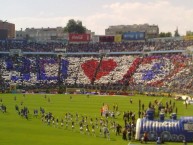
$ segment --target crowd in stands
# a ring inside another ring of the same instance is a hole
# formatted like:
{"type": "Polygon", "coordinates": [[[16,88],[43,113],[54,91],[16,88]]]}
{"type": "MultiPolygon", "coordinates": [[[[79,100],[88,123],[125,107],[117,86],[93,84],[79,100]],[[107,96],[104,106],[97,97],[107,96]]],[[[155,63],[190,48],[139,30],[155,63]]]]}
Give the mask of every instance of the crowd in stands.
{"type": "Polygon", "coordinates": [[[0,41],[0,51],[9,51],[11,49],[20,49],[25,52],[52,52],[56,49],[61,48],[61,49],[66,47],[66,45],[62,43],[49,42],[49,43],[32,42],[15,41],[11,42],[13,41],[8,42],[10,41],[0,41]]]}
{"type": "Polygon", "coordinates": [[[192,75],[193,75],[192,61],[190,57],[180,54],[160,54],[158,55],[143,56],[135,55],[105,56],[104,57],[98,56],[64,57],[59,58],[55,56],[23,56],[19,57],[5,56],[1,57],[0,61],[1,67],[0,66],[1,80],[1,86],[9,86],[12,84],[16,84],[24,89],[29,87],[34,88],[53,88],[59,86],[63,86],[72,87],[93,89],[104,90],[117,90],[119,91],[129,87],[132,89],[143,86],[144,88],[157,87],[157,88],[164,87],[174,91],[182,90],[185,92],[192,93],[193,79],[192,75]]]}
{"type": "Polygon", "coordinates": [[[180,93],[184,92],[184,93],[188,92],[186,93],[191,93],[191,90],[193,90],[193,78],[192,80],[193,76],[192,78],[193,74],[193,67],[192,65],[187,69],[188,68],[184,69],[177,74],[176,73],[176,77],[172,77],[169,83],[168,84],[172,90],[173,91],[180,93]],[[184,89],[181,89],[182,88],[184,89]]]}
{"type": "Polygon", "coordinates": [[[164,50],[183,50],[187,48],[188,46],[192,46],[193,45],[193,41],[189,40],[191,41],[178,40],[174,41],[175,40],[164,40],[166,41],[162,41],[154,42],[153,45],[150,45],[154,48],[152,49],[157,51],[164,50]]]}
{"type": "Polygon", "coordinates": [[[193,45],[193,41],[175,40],[166,40],[164,41],[155,41],[137,42],[129,42],[111,43],[101,43],[77,44],[70,44],[66,47],[68,52],[99,52],[99,50],[103,50],[108,49],[112,52],[129,52],[138,51],[140,52],[144,50],[145,49],[156,51],[165,50],[183,50],[187,48],[188,46],[192,46],[193,45]]]}
{"type": "Polygon", "coordinates": [[[11,49],[20,49],[25,52],[54,52],[56,48],[57,49],[64,49],[68,52],[99,52],[99,50],[109,50],[112,52],[125,52],[142,51],[145,49],[158,51],[163,50],[183,50],[187,48],[188,46],[192,46],[193,45],[193,41],[191,40],[187,41],[183,40],[158,40],[160,41],[155,41],[135,42],[124,42],[114,43],[116,42],[108,43],[103,43],[99,42],[95,43],[90,42],[88,43],[83,43],[75,44],[73,43],[65,44],[58,42],[51,42],[47,43],[20,41],[0,41],[0,51],[8,51],[11,49]]]}

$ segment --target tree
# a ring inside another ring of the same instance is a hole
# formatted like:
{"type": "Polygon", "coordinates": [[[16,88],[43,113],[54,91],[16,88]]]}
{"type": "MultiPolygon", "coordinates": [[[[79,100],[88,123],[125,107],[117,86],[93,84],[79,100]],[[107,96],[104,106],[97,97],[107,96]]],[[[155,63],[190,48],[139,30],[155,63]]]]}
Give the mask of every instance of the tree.
{"type": "Polygon", "coordinates": [[[79,20],[75,21],[74,19],[70,19],[67,24],[65,28],[64,27],[64,32],[72,33],[76,33],[81,34],[86,32],[86,27],[82,26],[82,22],[79,20]]]}
{"type": "Polygon", "coordinates": [[[172,33],[170,32],[164,33],[166,32],[161,32],[159,35],[159,37],[172,37],[172,33]]]}
{"type": "Polygon", "coordinates": [[[171,32],[167,32],[166,34],[165,32],[166,37],[172,37],[172,33],[171,32]]]}
{"type": "Polygon", "coordinates": [[[166,37],[164,32],[161,32],[159,35],[159,37],[166,37]]]}

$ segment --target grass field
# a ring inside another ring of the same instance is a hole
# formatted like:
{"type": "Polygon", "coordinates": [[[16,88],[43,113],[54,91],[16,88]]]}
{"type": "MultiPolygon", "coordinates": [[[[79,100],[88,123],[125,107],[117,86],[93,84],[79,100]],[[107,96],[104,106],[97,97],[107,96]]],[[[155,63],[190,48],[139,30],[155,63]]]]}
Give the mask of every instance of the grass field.
{"type": "MultiPolygon", "coordinates": [[[[0,98],[3,100],[0,103],[6,105],[7,109],[7,113],[0,112],[0,145],[76,145],[74,144],[81,145],[137,145],[142,143],[133,140],[132,142],[122,140],[122,136],[116,136],[114,132],[111,132],[110,141],[103,137],[99,136],[99,132],[96,128],[96,137],[91,135],[81,134],[79,131],[79,126],[75,124],[75,129],[73,132],[70,125],[68,129],[62,128],[57,128],[46,124],[41,121],[41,117],[35,118],[33,115],[33,110],[42,107],[44,108],[46,112],[52,112],[55,118],[64,118],[65,113],[69,112],[73,114],[77,113],[81,116],[82,115],[94,118],[99,117],[100,119],[100,109],[103,103],[108,104],[111,110],[113,105],[114,104],[118,104],[121,115],[114,120],[122,125],[123,125],[123,121],[122,116],[123,111],[127,111],[131,110],[137,113],[138,109],[138,102],[140,98],[145,105],[146,109],[150,101],[154,101],[156,99],[164,103],[172,98],[154,97],[142,96],[138,95],[132,96],[90,96],[89,98],[85,95],[72,95],[72,99],[70,99],[70,95],[49,95],[48,93],[46,99],[43,94],[26,94],[25,98],[22,94],[0,94],[0,98]],[[20,107],[27,106],[30,112],[29,121],[18,115],[15,109],[16,103],[20,107]],[[129,101],[131,97],[134,103],[130,104],[129,101]],[[51,100],[48,103],[48,97],[51,100]],[[23,102],[23,105],[21,106],[20,102],[23,102]],[[16,100],[14,100],[14,96],[16,96],[16,100]]],[[[187,110],[181,101],[175,101],[176,105],[178,108],[178,116],[193,116],[193,106],[189,105],[187,110]]],[[[168,142],[163,144],[172,145],[180,145],[184,143],[174,143],[168,142]]],[[[155,142],[150,142],[147,144],[155,144],[155,142]]],[[[193,144],[193,143],[188,143],[188,145],[193,144]]],[[[111,120],[111,118],[108,119],[111,120]]]]}

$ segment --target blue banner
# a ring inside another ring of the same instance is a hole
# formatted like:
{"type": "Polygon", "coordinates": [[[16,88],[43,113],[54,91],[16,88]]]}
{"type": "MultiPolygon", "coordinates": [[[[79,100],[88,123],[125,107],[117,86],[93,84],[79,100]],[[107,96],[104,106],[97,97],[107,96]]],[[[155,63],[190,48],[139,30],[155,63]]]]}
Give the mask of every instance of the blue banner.
{"type": "Polygon", "coordinates": [[[145,40],[145,32],[127,32],[123,34],[123,40],[145,40]]]}

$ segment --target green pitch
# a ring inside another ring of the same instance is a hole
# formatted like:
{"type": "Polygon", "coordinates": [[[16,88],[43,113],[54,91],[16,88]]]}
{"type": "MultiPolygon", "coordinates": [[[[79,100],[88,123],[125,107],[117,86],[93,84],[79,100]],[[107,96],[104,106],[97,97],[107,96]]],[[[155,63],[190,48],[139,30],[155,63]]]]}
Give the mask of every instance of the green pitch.
{"type": "MultiPolygon", "coordinates": [[[[100,109],[103,103],[109,105],[111,111],[114,104],[118,104],[119,108],[120,115],[116,117],[115,121],[119,123],[123,126],[123,111],[136,111],[136,119],[138,116],[138,104],[139,98],[145,105],[146,109],[150,101],[158,100],[165,104],[165,102],[170,100],[171,98],[164,97],[152,97],[136,95],[134,96],[94,96],[92,95],[88,97],[85,95],[71,95],[72,97],[70,100],[70,95],[52,95],[46,94],[46,98],[44,94],[27,94],[25,97],[21,94],[0,94],[0,99],[3,99],[0,103],[6,105],[7,109],[7,113],[2,113],[0,110],[0,145],[129,145],[137,145],[142,143],[132,140],[131,142],[122,140],[122,136],[116,136],[114,132],[110,130],[110,141],[105,138],[99,134],[99,130],[96,128],[96,137],[92,135],[81,134],[79,130],[79,125],[76,124],[74,130],[71,129],[71,123],[68,128],[62,127],[59,124],[59,127],[55,127],[52,125],[47,125],[47,123],[42,122],[40,115],[36,118],[33,114],[34,109],[44,108],[46,112],[52,112],[55,118],[59,119],[64,118],[65,114],[69,112],[74,115],[74,117],[77,112],[80,116],[87,116],[89,121],[89,117],[95,119],[96,117],[101,118],[100,113],[100,109]],[[17,110],[16,112],[15,108],[16,103],[20,108],[26,106],[29,110],[29,120],[26,119],[18,115],[17,110]],[[130,104],[130,99],[131,97],[134,103],[130,104]],[[14,99],[16,95],[16,100],[14,99]],[[23,105],[20,103],[23,102],[23,105]]],[[[189,105],[187,110],[181,101],[175,101],[176,105],[178,109],[178,116],[192,116],[193,105],[189,105]]],[[[170,143],[168,142],[164,144],[171,145],[180,145],[183,143],[170,143]]],[[[147,144],[155,144],[155,142],[150,142],[147,144]]],[[[107,120],[111,121],[112,117],[107,120]]],[[[188,143],[188,145],[193,144],[193,143],[188,143]]],[[[172,98],[172,103],[174,101],[172,98]]]]}

